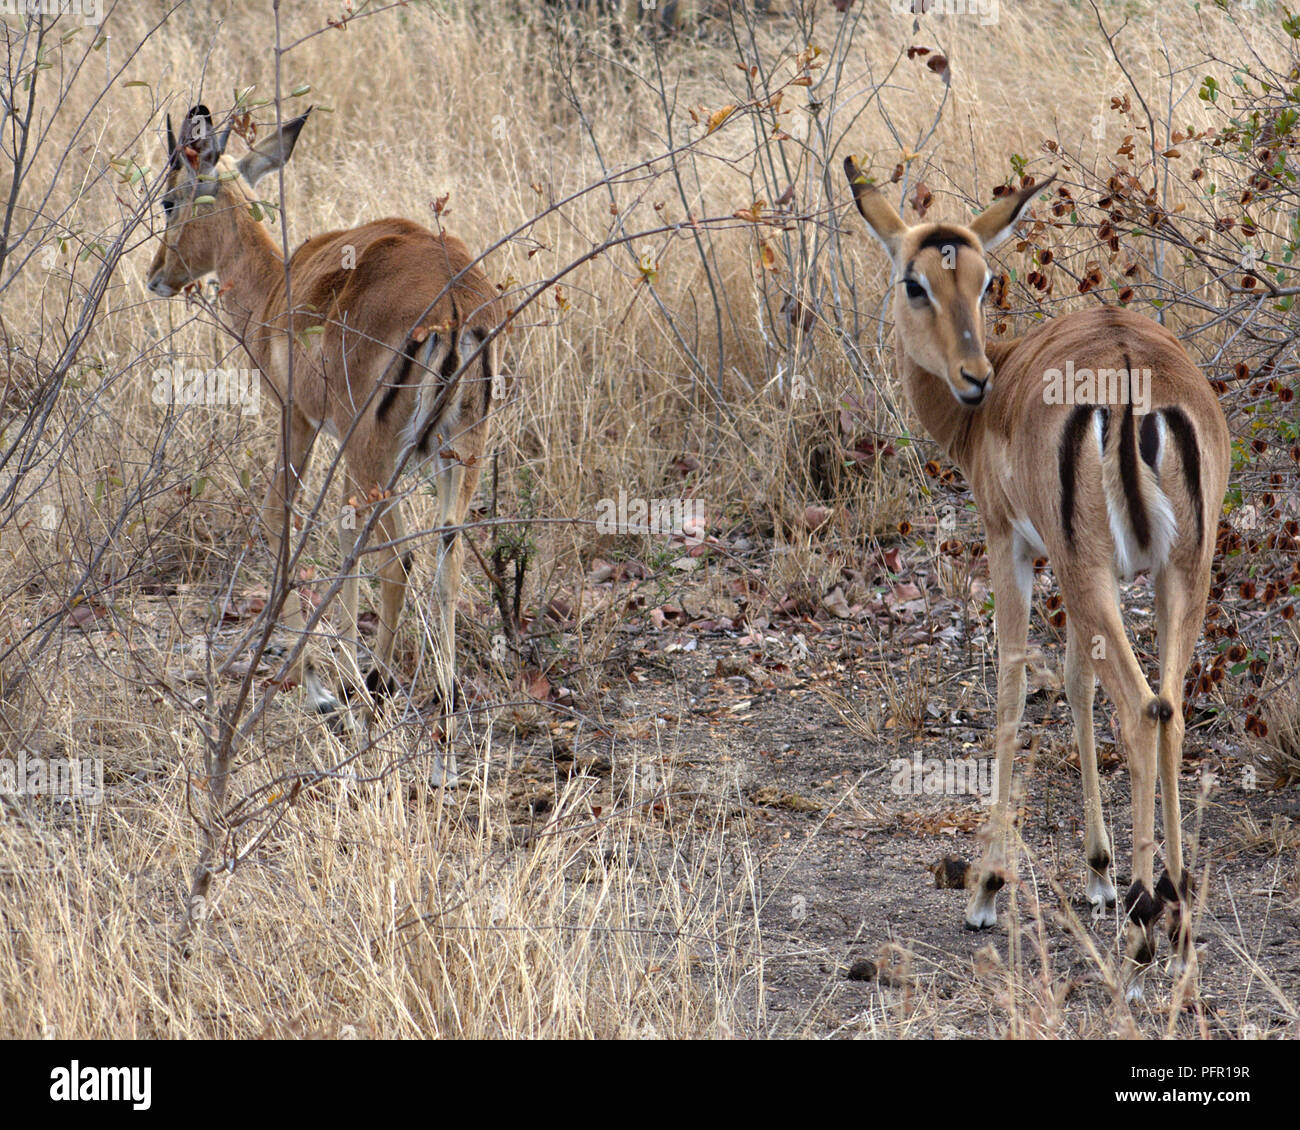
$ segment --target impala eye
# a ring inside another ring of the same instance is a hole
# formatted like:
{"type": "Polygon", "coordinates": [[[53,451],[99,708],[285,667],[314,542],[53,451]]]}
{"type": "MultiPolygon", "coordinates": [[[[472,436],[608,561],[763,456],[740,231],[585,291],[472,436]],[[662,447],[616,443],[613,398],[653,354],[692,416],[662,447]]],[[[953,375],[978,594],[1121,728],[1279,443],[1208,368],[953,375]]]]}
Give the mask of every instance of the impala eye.
{"type": "Polygon", "coordinates": [[[905,289],[908,299],[913,301],[922,300],[927,300],[928,296],[924,288],[918,283],[912,280],[904,280],[905,289]]]}

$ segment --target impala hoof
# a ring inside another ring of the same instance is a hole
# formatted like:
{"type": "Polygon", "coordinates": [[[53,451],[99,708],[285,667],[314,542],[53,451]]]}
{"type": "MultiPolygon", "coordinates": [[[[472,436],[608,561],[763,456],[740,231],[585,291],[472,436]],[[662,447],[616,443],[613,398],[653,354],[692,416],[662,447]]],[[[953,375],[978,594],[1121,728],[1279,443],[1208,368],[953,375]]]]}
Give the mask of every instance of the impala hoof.
{"type": "Polygon", "coordinates": [[[973,898],[966,911],[964,921],[964,929],[971,931],[977,931],[994,928],[997,924],[997,916],[995,898],[995,893],[987,893],[981,890],[973,898]]]}
{"type": "Polygon", "coordinates": [[[1131,1002],[1142,998],[1144,977],[1156,954],[1156,926],[1163,911],[1163,902],[1158,894],[1152,894],[1141,881],[1135,881],[1126,894],[1125,905],[1127,919],[1125,964],[1128,971],[1126,997],[1131,1002]]]}
{"type": "Polygon", "coordinates": [[[368,692],[376,702],[384,698],[392,697],[399,688],[399,684],[395,677],[383,674],[377,667],[373,667],[366,673],[365,684],[368,692]]]}
{"type": "Polygon", "coordinates": [[[321,715],[332,715],[339,711],[342,705],[340,701],[329,688],[322,683],[314,670],[307,668],[304,679],[304,692],[305,706],[308,712],[321,715]]]}
{"type": "Polygon", "coordinates": [[[1100,874],[1094,871],[1090,871],[1086,882],[1086,897],[1091,906],[1094,920],[1098,920],[1104,917],[1105,913],[1115,907],[1117,898],[1116,890],[1108,875],[1100,874]]]}
{"type": "Polygon", "coordinates": [[[459,775],[454,757],[450,755],[436,754],[429,778],[429,784],[434,788],[454,789],[459,783],[459,775]]]}
{"type": "Polygon", "coordinates": [[[331,711],[321,713],[327,714],[327,724],[330,732],[341,740],[349,737],[360,732],[363,728],[351,709],[340,706],[331,711]]]}
{"type": "Polygon", "coordinates": [[[997,925],[996,897],[999,890],[1004,886],[1005,879],[999,865],[983,867],[973,890],[966,909],[964,926],[968,930],[976,931],[993,928],[997,925]]]}
{"type": "Polygon", "coordinates": [[[1142,1001],[1144,997],[1144,988],[1143,983],[1145,975],[1145,969],[1134,971],[1129,980],[1125,993],[1125,999],[1130,1004],[1142,1001]]]}

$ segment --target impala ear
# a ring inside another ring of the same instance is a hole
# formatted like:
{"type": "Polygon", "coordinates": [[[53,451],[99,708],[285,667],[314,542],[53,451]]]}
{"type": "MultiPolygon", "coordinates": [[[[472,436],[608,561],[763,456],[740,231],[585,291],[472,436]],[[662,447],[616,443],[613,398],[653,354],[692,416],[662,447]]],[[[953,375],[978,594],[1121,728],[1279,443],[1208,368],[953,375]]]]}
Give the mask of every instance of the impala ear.
{"type": "Polygon", "coordinates": [[[174,162],[179,168],[186,162],[198,173],[210,173],[220,159],[229,130],[220,137],[215,133],[210,112],[204,104],[198,104],[189,111],[182,123],[179,144],[174,147],[174,162]]]}
{"type": "Polygon", "coordinates": [[[1030,201],[1048,187],[1056,178],[1058,174],[1054,172],[1045,182],[1025,187],[1000,198],[969,225],[980,240],[985,251],[991,250],[1013,233],[1030,201]]]}
{"type": "Polygon", "coordinates": [[[170,168],[179,168],[183,159],[178,147],[170,116],[168,113],[165,120],[167,133],[166,150],[170,168]]]}
{"type": "Polygon", "coordinates": [[[238,163],[239,172],[249,184],[254,186],[266,175],[283,167],[291,156],[298,137],[311,111],[310,106],[304,114],[285,123],[273,134],[253,148],[238,163]]]}
{"type": "Polygon", "coordinates": [[[844,161],[845,172],[854,195],[855,202],[870,231],[885,248],[893,262],[897,263],[903,237],[909,229],[895,209],[875,187],[869,184],[851,156],[844,161]]]}

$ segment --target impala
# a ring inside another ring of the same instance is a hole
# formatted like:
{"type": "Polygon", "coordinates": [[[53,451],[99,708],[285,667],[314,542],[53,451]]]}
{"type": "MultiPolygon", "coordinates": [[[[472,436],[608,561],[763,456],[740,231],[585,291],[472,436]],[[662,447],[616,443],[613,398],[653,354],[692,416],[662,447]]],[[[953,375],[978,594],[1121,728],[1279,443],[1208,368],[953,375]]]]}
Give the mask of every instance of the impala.
{"type": "MultiPolygon", "coordinates": [[[[285,123],[236,163],[224,155],[231,129],[217,135],[206,106],[190,109],[177,140],[167,119],[168,173],[163,205],[167,225],[148,278],[149,291],[165,298],[214,271],[229,330],[251,357],[284,414],[276,465],[260,516],[277,558],[288,561],[282,520],[304,475],[316,437],[323,430],[340,442],[345,462],[345,498],[363,513],[339,524],[345,558],[354,550],[368,504],[381,507],[373,521],[381,604],[372,668],[363,682],[357,660],[358,577],[353,569],[342,585],[344,690],[365,700],[396,685],[392,664],[396,630],[411,567],[400,500],[387,490],[400,462],[426,466],[437,486],[440,534],[436,572],[436,669],[450,743],[455,671],[455,614],[464,551],[460,531],[475,490],[490,423],[490,399],[498,387],[495,331],[505,320],[495,290],[460,240],[396,217],[310,238],[293,253],[287,266],[242,181],[251,187],[286,163],[310,112],[285,123]]],[[[323,713],[339,709],[338,699],[321,685],[303,648],[289,677],[305,686],[310,707],[323,713]]],[[[289,630],[301,635],[304,621],[299,596],[290,592],[285,617],[289,630]]],[[[454,779],[454,761],[435,761],[434,783],[454,779]]]]}
{"type": "Polygon", "coordinates": [[[1204,618],[1220,511],[1227,484],[1230,450],[1226,419],[1204,376],[1168,329],[1118,306],[1106,305],[1052,319],[1022,338],[985,345],[982,305],[992,279],[985,255],[1013,232],[1032,199],[1054,180],[1005,195],[968,225],[927,223],[909,227],[849,158],[844,165],[858,209],[893,261],[897,368],[921,424],[961,469],[969,483],[986,531],[998,648],[996,757],[997,787],[988,851],[975,874],[964,922],[972,930],[996,925],[996,894],[1006,879],[1012,763],[1024,707],[1026,643],[1035,557],[1050,557],[1067,612],[1065,688],[1075,727],[1084,788],[1086,893],[1096,915],[1115,903],[1111,845],[1103,822],[1092,713],[1096,676],[1117,707],[1132,782],[1132,883],[1126,894],[1126,980],[1130,997],[1141,996],[1143,974],[1156,954],[1155,928],[1167,905],[1175,970],[1191,962],[1190,888],[1182,853],[1178,788],[1184,734],[1182,681],[1204,618]],[[1127,638],[1120,612],[1117,579],[1151,571],[1159,642],[1160,685],[1153,694],[1127,638]],[[1166,870],[1154,881],[1156,766],[1159,767],[1166,870]],[[1096,374],[1081,396],[1059,396],[1062,374],[1096,374]]]}

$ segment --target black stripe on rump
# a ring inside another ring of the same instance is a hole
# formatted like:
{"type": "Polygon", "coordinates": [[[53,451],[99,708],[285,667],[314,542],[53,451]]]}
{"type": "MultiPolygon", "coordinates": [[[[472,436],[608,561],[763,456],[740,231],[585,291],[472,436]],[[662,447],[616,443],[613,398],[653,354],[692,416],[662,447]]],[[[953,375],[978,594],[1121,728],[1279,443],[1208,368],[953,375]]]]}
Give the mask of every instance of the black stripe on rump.
{"type": "Polygon", "coordinates": [[[1203,544],[1205,535],[1201,479],[1200,456],[1194,428],[1185,413],[1177,407],[1166,407],[1162,410],[1168,428],[1179,451],[1188,493],[1196,519],[1198,548],[1203,544]]]}
{"type": "Polygon", "coordinates": [[[1079,405],[1072,410],[1063,428],[1058,455],[1059,474],[1061,487],[1061,509],[1063,530],[1068,544],[1074,546],[1074,518],[1079,449],[1084,435],[1088,429],[1094,409],[1090,406],[1079,405]]]}
{"type": "Polygon", "coordinates": [[[1134,536],[1142,549],[1148,549],[1150,544],[1150,522],[1144,506],[1139,484],[1137,427],[1132,398],[1132,384],[1131,363],[1126,353],[1125,358],[1125,370],[1129,380],[1129,394],[1126,398],[1125,410],[1119,440],[1119,456],[1121,480],[1134,536]]]}
{"type": "Polygon", "coordinates": [[[412,337],[408,337],[402,349],[402,361],[395,378],[391,383],[387,383],[376,410],[376,419],[382,422],[391,408],[399,392],[407,383],[420,344],[412,337]]]}
{"type": "MultiPolygon", "coordinates": [[[[440,382],[435,402],[445,394],[449,384],[462,365],[457,347],[457,330],[450,328],[446,331],[451,335],[451,346],[439,370],[440,382]]],[[[429,455],[429,441],[447,405],[443,404],[439,411],[433,414],[426,422],[422,432],[416,439],[417,450],[423,455],[429,455]]]]}

